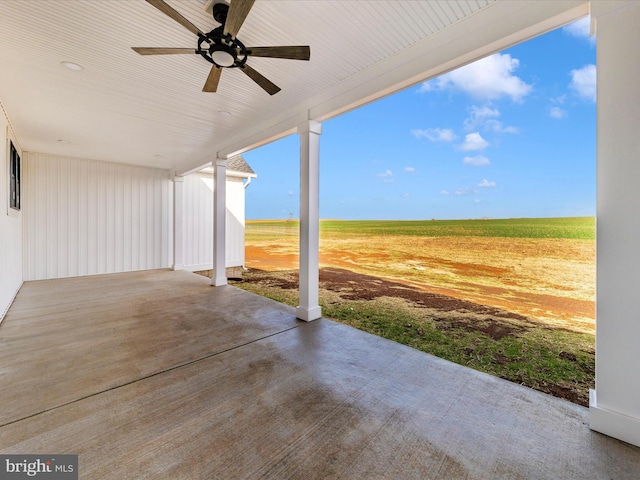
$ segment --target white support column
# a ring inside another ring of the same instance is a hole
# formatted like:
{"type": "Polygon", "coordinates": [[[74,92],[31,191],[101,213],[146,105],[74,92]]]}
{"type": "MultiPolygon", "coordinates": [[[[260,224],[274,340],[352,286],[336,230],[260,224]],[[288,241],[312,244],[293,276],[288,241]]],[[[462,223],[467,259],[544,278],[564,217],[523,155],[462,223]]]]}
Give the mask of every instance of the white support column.
{"type": "Polygon", "coordinates": [[[227,159],[217,159],[213,161],[214,179],[214,206],[213,210],[214,220],[213,265],[213,274],[211,280],[212,286],[221,286],[227,284],[226,271],[226,246],[225,242],[226,236],[226,177],[227,159]]]}
{"type": "Polygon", "coordinates": [[[299,305],[296,310],[297,318],[307,321],[315,320],[321,317],[321,309],[318,303],[319,279],[319,142],[322,131],[322,125],[315,121],[306,121],[298,126],[298,134],[300,138],[300,260],[299,283],[299,305]]]}
{"type": "Polygon", "coordinates": [[[590,425],[592,429],[640,447],[640,309],[638,305],[638,273],[640,269],[640,194],[638,188],[640,184],[640,136],[638,131],[640,120],[640,57],[632,52],[640,40],[640,2],[634,1],[604,2],[592,1],[591,12],[597,28],[597,308],[596,335],[596,389],[590,392],[590,425]]]}
{"type": "Polygon", "coordinates": [[[184,213],[183,209],[184,195],[184,177],[180,176],[175,176],[173,182],[174,186],[173,205],[173,244],[174,248],[173,255],[173,270],[180,270],[184,269],[184,213]]]}

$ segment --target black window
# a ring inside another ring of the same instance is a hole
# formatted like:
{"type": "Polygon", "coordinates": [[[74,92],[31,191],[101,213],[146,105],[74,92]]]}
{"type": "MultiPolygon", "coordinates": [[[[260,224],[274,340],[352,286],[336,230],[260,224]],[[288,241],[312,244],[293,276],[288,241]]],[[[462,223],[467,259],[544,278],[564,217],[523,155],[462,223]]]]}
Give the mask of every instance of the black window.
{"type": "Polygon", "coordinates": [[[10,166],[9,170],[10,176],[10,207],[16,210],[20,210],[20,187],[21,165],[20,157],[12,142],[10,140],[10,166]]]}

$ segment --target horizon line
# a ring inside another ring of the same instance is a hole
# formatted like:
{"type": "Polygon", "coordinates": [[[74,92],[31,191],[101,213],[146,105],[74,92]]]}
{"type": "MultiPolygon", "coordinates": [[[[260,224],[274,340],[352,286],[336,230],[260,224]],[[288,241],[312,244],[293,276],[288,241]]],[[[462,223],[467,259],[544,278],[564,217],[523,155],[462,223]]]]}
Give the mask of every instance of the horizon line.
{"type": "MultiPolygon", "coordinates": [[[[538,219],[557,219],[580,218],[596,218],[596,215],[580,215],[576,216],[561,216],[539,217],[488,217],[466,218],[443,218],[403,219],[377,219],[373,218],[363,219],[320,218],[319,221],[379,221],[377,222],[387,221],[391,222],[396,221],[472,221],[495,220],[515,220],[538,219]]],[[[252,219],[245,219],[245,221],[294,221],[299,222],[300,218],[256,218],[252,219]]]]}

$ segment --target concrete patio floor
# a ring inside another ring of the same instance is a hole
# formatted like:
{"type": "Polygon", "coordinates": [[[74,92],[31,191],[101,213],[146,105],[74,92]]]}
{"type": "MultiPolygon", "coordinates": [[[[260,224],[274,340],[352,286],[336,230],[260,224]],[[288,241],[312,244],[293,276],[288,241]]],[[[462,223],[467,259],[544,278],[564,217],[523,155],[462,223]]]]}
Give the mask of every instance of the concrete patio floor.
{"type": "Polygon", "coordinates": [[[278,479],[349,478],[428,479],[640,479],[640,449],[588,430],[588,409],[503,380],[498,379],[325,319],[309,323],[298,321],[292,308],[229,286],[212,288],[207,279],[188,272],[159,270],[25,283],[0,328],[0,453],[79,454],[80,479],[132,479],[271,478],[278,479]]]}

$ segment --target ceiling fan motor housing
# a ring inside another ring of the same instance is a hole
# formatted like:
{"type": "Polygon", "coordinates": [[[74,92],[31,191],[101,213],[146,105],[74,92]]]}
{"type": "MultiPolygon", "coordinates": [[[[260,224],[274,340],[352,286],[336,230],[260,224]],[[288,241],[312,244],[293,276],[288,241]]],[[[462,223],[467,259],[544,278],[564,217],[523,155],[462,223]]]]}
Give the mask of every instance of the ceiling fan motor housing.
{"type": "Polygon", "coordinates": [[[228,4],[222,2],[218,2],[213,5],[212,10],[212,15],[215,21],[223,25],[224,25],[226,20],[229,8],[228,4]]]}

